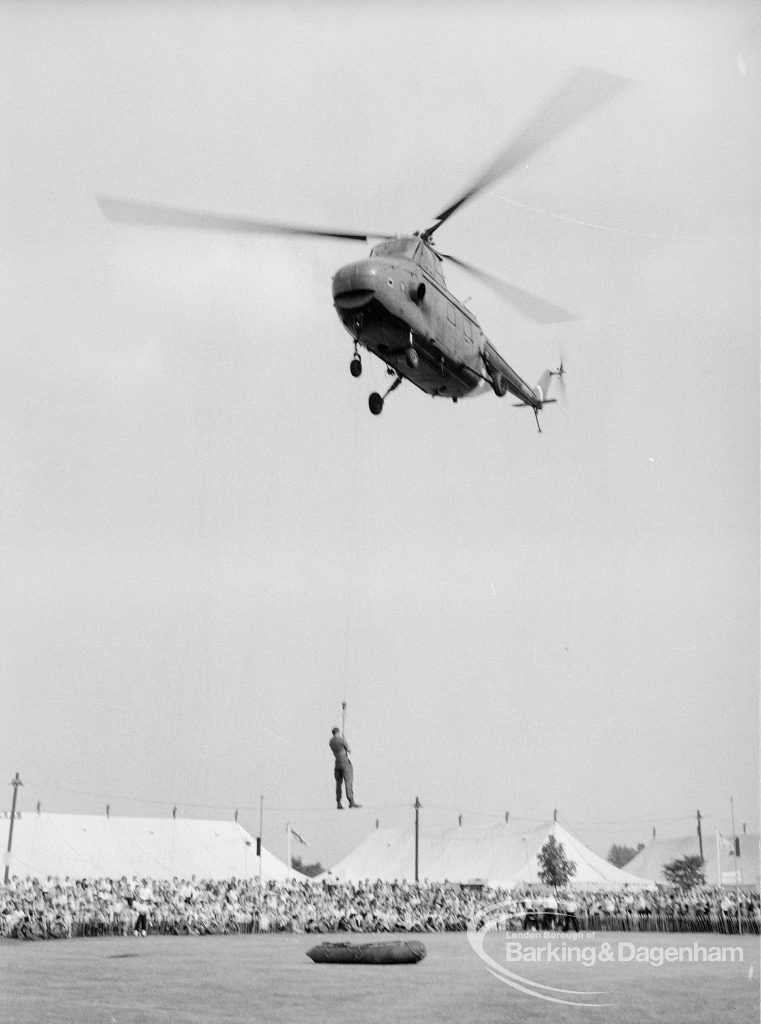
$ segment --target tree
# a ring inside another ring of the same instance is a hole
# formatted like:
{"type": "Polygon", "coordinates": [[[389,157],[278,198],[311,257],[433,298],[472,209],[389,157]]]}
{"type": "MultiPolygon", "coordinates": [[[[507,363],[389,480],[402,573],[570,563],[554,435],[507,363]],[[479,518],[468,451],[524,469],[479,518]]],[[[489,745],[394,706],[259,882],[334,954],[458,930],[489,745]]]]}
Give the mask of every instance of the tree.
{"type": "Polygon", "coordinates": [[[625,845],[621,845],[613,844],[607,854],[607,860],[612,864],[618,868],[622,868],[639,852],[644,848],[645,843],[639,843],[636,848],[625,845]]]}
{"type": "Polygon", "coordinates": [[[682,889],[688,889],[705,884],[704,859],[697,855],[686,855],[662,866],[662,872],[667,881],[682,889]]]}
{"type": "Polygon", "coordinates": [[[554,835],[550,835],[540,851],[537,858],[539,865],[539,878],[545,884],[558,888],[567,885],[572,876],[576,875],[576,864],[568,860],[562,843],[558,842],[554,835]]]}
{"type": "Polygon", "coordinates": [[[310,877],[314,877],[320,874],[325,870],[322,865],[318,862],[311,864],[304,864],[298,856],[292,856],[292,868],[310,877]]]}

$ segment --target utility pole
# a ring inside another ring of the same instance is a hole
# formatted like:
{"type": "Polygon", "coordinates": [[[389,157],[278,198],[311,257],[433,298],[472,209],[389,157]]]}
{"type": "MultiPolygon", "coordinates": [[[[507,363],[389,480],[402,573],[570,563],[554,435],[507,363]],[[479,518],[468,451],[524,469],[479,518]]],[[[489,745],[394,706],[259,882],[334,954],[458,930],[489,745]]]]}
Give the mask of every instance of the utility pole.
{"type": "Polygon", "coordinates": [[[701,812],[697,809],[697,833],[699,844],[699,853],[702,862],[704,860],[703,845],[702,839],[701,820],[701,812]]]}
{"type": "Polygon", "coordinates": [[[414,875],[416,884],[418,882],[419,870],[419,812],[422,806],[417,795],[414,806],[415,810],[415,870],[414,875]]]}
{"type": "Polygon", "coordinates": [[[10,784],[13,786],[13,791],[11,816],[4,876],[4,884],[7,885],[9,881],[11,855],[13,834],[15,818],[18,787],[23,785],[18,771],[10,784]]]}
{"type": "Polygon", "coordinates": [[[263,795],[260,795],[260,822],[259,835],[257,839],[257,850],[259,862],[259,880],[261,885],[263,885],[262,860],[263,819],[263,795]]]}

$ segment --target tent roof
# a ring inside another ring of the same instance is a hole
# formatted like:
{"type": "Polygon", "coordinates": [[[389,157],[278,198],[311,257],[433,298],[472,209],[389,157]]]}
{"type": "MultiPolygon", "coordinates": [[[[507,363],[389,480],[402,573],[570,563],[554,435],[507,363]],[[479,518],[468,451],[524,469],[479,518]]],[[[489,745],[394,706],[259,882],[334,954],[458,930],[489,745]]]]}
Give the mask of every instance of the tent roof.
{"type": "MultiPolygon", "coordinates": [[[[196,878],[214,879],[257,877],[259,868],[255,840],[237,822],[189,819],[128,817],[45,813],[23,813],[15,819],[10,864],[11,876],[107,877],[196,878]]],[[[263,848],[262,871],[265,881],[303,877],[263,848]]],[[[10,818],[0,821],[0,841],[6,850],[10,818]]]]}
{"type": "MultiPolygon", "coordinates": [[[[577,867],[571,885],[585,887],[613,888],[627,885],[640,886],[653,884],[648,880],[617,868],[593,852],[561,825],[555,822],[527,830],[514,825],[500,825],[486,831],[457,827],[433,836],[424,834],[420,838],[418,855],[420,880],[463,883],[477,879],[505,888],[539,882],[538,854],[551,833],[562,844],[567,856],[577,867]]],[[[330,875],[338,880],[355,881],[370,879],[409,881],[414,879],[414,830],[376,829],[356,848],[331,869],[330,875]]]]}

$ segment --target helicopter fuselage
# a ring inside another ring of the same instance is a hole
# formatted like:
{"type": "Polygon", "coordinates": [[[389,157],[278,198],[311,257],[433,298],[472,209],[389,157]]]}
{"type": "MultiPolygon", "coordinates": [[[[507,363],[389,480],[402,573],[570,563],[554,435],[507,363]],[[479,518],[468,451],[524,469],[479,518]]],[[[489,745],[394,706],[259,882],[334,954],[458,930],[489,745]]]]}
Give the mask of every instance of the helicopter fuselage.
{"type": "Polygon", "coordinates": [[[409,380],[427,394],[453,399],[480,394],[490,387],[502,396],[508,390],[528,404],[539,408],[541,399],[498,354],[483,332],[474,315],[447,288],[440,265],[441,259],[432,247],[417,235],[386,240],[375,246],[368,258],[344,266],[332,278],[334,305],[342,322],[354,341],[382,360],[397,377],[409,380]]]}
{"type": "Polygon", "coordinates": [[[552,376],[563,380],[563,361],[556,370],[546,369],[535,386],[531,388],[505,361],[484,334],[473,314],[448,289],[440,266],[445,258],[501,293],[515,309],[537,323],[559,323],[578,318],[569,311],[453,256],[437,252],[431,237],[466,203],[498,179],[523,166],[536,153],[628,85],[627,79],[584,67],[573,71],[468,188],[436,216],[424,230],[410,235],[392,237],[383,233],[297,225],[103,196],[97,197],[104,214],[113,221],[143,225],[329,239],[366,243],[372,238],[379,239],[367,258],[341,267],[332,279],[334,307],[354,342],[354,354],[349,367],[354,378],[363,373],[359,345],[383,361],[394,380],[384,396],[374,391],[367,401],[374,416],[382,411],[385,397],[406,378],[427,394],[453,399],[481,393],[490,387],[500,398],[510,392],[522,407],[531,407],[536,415],[552,399],[548,397],[552,376]]]}

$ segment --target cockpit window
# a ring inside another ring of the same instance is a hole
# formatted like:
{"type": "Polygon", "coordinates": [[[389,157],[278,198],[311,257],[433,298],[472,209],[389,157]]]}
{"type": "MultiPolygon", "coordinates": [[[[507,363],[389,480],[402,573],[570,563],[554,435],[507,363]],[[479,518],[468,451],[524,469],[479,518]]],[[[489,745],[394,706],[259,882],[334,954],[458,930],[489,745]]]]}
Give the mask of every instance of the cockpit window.
{"type": "Polygon", "coordinates": [[[399,256],[412,258],[418,243],[417,238],[396,238],[383,241],[374,247],[371,252],[371,256],[399,256]]]}

